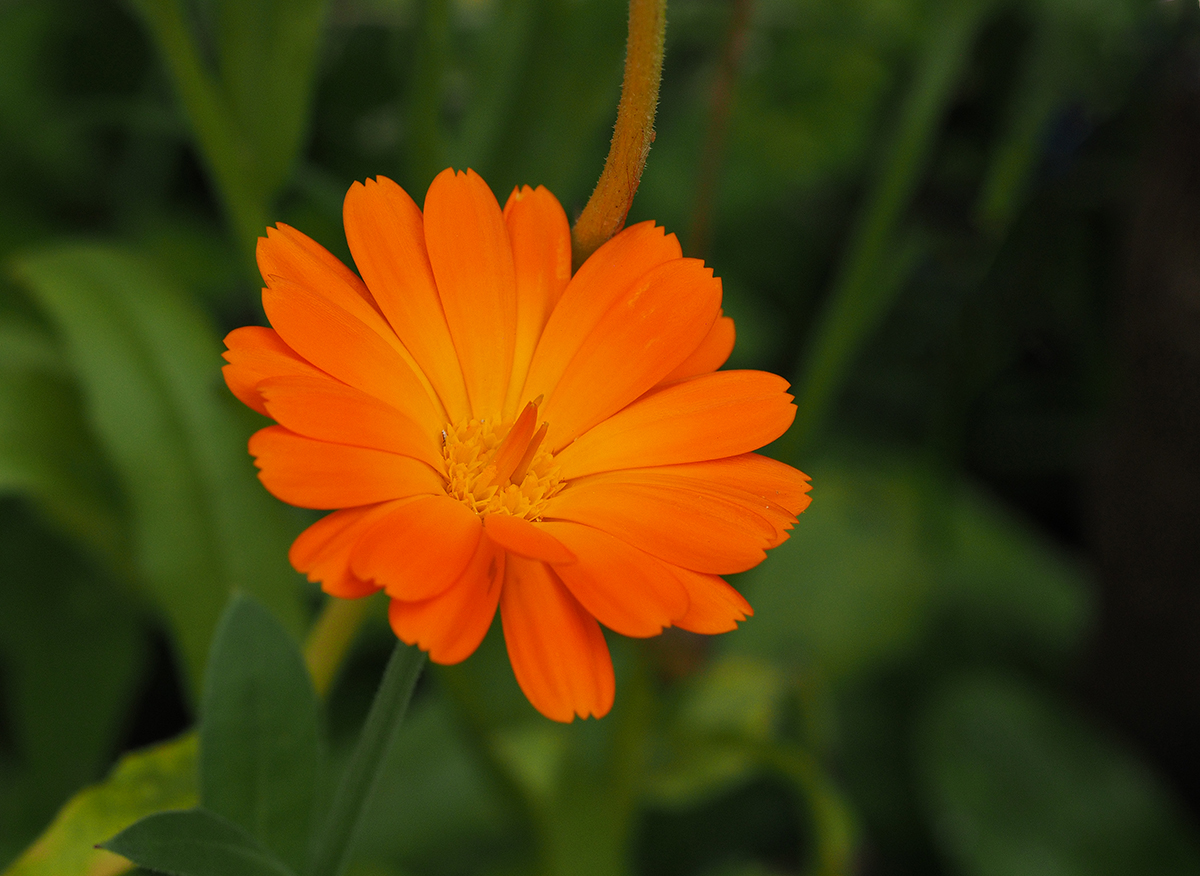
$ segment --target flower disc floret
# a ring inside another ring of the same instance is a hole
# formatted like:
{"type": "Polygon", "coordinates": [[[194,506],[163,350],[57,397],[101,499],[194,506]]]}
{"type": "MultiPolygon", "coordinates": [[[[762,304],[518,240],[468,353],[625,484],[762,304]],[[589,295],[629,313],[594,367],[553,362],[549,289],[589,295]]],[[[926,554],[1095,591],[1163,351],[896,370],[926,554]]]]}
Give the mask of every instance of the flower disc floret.
{"type": "Polygon", "coordinates": [[[478,515],[505,514],[533,521],[541,520],[549,500],[562,489],[563,479],[551,453],[542,446],[536,447],[524,471],[515,471],[497,482],[496,458],[512,428],[470,418],[444,430],[443,451],[447,474],[447,494],[465,504],[478,515]]]}

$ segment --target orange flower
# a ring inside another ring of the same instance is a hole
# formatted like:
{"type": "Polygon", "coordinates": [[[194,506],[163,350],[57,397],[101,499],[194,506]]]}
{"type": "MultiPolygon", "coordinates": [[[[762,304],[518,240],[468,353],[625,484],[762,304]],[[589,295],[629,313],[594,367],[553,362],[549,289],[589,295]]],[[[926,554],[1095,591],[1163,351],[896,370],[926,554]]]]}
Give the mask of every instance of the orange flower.
{"type": "Polygon", "coordinates": [[[760,371],[717,371],[733,349],[734,324],[721,314],[721,283],[701,261],[683,258],[675,237],[647,222],[627,228],[599,249],[572,277],[569,226],[561,205],[545,188],[514,190],[503,210],[479,175],[446,170],[430,184],[423,213],[405,191],[385,177],[352,186],[343,205],[348,242],[362,279],[307,236],[281,223],[258,242],[264,308],[273,328],[241,327],[227,337],[225,377],[236,397],[279,423],[255,433],[249,444],[267,490],[295,506],[336,510],[301,533],[289,553],[294,566],[334,596],[354,598],[386,590],[395,635],[449,665],[474,652],[499,609],[515,678],[536,709],[558,721],[608,713],[614,697],[613,669],[600,624],[626,636],[647,637],[671,625],[704,634],[732,630],[752,609],[720,576],[752,568],[779,542],[808,503],[806,475],[752,451],[784,433],[795,415],[785,380],[760,371]]]}

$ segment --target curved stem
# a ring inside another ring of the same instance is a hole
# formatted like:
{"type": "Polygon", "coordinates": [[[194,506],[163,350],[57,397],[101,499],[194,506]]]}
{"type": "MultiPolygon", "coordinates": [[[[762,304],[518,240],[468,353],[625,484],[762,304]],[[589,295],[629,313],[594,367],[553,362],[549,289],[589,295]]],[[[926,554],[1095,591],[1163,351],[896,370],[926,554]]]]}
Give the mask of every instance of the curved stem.
{"type": "Polygon", "coordinates": [[[308,876],[340,876],[349,861],[355,834],[381,773],[381,769],[397,727],[404,717],[418,678],[425,662],[425,654],[417,648],[397,642],[366,720],[357,746],[343,776],[317,842],[308,876]]]}
{"type": "Polygon", "coordinates": [[[593,252],[622,228],[636,192],[654,134],[653,125],[661,80],[665,31],[666,0],[630,0],[628,38],[621,97],[610,150],[598,183],[572,230],[573,264],[576,269],[593,252]]]}

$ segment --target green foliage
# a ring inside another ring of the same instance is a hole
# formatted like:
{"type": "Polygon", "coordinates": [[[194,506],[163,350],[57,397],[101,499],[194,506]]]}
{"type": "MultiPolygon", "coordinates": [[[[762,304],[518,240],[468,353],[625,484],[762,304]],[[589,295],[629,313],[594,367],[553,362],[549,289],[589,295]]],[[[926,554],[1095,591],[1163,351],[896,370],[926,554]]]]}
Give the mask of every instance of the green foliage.
{"type": "Polygon", "coordinates": [[[232,224],[240,246],[247,248],[268,221],[268,208],[293,170],[306,132],[319,41],[325,14],[325,0],[286,0],[249,5],[228,0],[204,5],[205,40],[192,31],[189,11],[180,0],[133,0],[132,4],[163,57],[232,224]],[[208,64],[207,47],[215,54],[215,65],[208,64]]]}
{"type": "Polygon", "coordinates": [[[79,792],[63,808],[39,840],[5,871],[6,876],[61,876],[65,874],[112,874],[126,869],[113,854],[97,848],[99,843],[137,821],[158,811],[182,809],[196,805],[196,734],[190,735],[124,756],[104,781],[79,792]]]}
{"type": "Polygon", "coordinates": [[[917,759],[922,768],[924,796],[944,851],[963,873],[984,876],[1022,872],[1071,876],[1135,873],[1190,874],[1200,871],[1194,828],[1184,823],[1177,807],[1143,765],[1055,699],[1014,679],[974,674],[952,680],[930,697],[921,714],[917,759]]]}
{"type": "Polygon", "coordinates": [[[264,493],[248,474],[253,467],[244,453],[245,420],[217,381],[218,343],[206,319],[192,301],[140,259],[119,249],[90,245],[63,245],[22,256],[16,263],[16,274],[57,326],[84,395],[91,426],[112,461],[129,504],[138,577],[172,624],[193,684],[199,681],[212,631],[229,592],[238,587],[259,595],[295,629],[298,625],[296,576],[278,561],[296,529],[279,504],[264,493]]]}
{"type": "Polygon", "coordinates": [[[44,530],[28,509],[11,500],[0,502],[0,551],[5,567],[0,589],[5,608],[0,614],[0,656],[4,666],[6,730],[10,733],[15,757],[0,762],[0,847],[11,856],[38,833],[64,798],[102,773],[121,729],[144,661],[145,641],[131,610],[131,599],[79,552],[44,530]]]}
{"type": "Polygon", "coordinates": [[[315,796],[323,759],[316,695],[297,647],[270,613],[252,599],[236,594],[218,625],[207,670],[200,723],[198,768],[193,780],[198,784],[200,806],[184,811],[158,812],[144,817],[104,843],[104,847],[150,869],[180,876],[291,874],[305,871],[316,813],[315,796]]]}
{"type": "Polygon", "coordinates": [[[200,802],[209,812],[245,829],[298,871],[304,862],[315,812],[315,795],[322,756],[316,695],[300,654],[284,630],[265,609],[250,599],[236,595],[214,637],[201,708],[199,782],[200,802]]]}
{"type": "Polygon", "coordinates": [[[102,845],[106,848],[152,870],[172,876],[293,876],[293,872],[274,857],[264,846],[243,830],[221,817],[202,808],[162,812],[144,818],[102,845]]]}
{"type": "Polygon", "coordinates": [[[723,649],[798,666],[820,679],[839,682],[910,654],[943,623],[958,627],[962,640],[977,648],[1032,654],[1046,661],[1059,660],[1076,645],[1089,617],[1085,578],[1069,557],[1044,542],[969,485],[948,482],[936,472],[905,459],[842,455],[816,458],[810,468],[822,514],[805,517],[771,562],[741,576],[740,582],[756,608],[756,618],[737,634],[721,641],[723,649]]]}

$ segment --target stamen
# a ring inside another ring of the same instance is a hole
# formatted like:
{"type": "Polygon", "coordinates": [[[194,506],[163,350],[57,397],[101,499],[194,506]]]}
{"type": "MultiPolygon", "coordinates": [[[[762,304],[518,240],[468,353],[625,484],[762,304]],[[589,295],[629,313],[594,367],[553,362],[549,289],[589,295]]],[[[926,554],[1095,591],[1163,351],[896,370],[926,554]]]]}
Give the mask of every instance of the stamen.
{"type": "Polygon", "coordinates": [[[543,423],[528,445],[524,455],[508,479],[515,484],[521,484],[546,434],[548,427],[548,423],[543,423]]]}
{"type": "Polygon", "coordinates": [[[509,482],[511,476],[525,458],[527,448],[535,428],[537,413],[536,403],[530,402],[524,409],[499,447],[493,460],[495,472],[489,483],[499,486],[509,482]]]}
{"type": "Polygon", "coordinates": [[[540,520],[548,501],[562,488],[563,480],[552,455],[544,445],[549,425],[544,424],[534,432],[540,398],[525,408],[515,422],[507,429],[495,421],[467,420],[447,426],[443,452],[447,471],[446,494],[465,503],[472,511],[482,517],[492,514],[506,514],[534,521],[540,520]]]}

